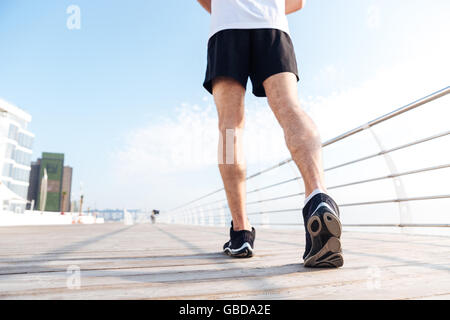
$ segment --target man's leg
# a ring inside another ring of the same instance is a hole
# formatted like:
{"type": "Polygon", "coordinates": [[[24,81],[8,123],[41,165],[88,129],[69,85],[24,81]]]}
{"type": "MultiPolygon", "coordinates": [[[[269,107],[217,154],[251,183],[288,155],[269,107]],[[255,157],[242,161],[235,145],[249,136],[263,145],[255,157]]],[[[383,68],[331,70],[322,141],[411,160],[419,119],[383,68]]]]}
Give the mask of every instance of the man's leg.
{"type": "Polygon", "coordinates": [[[242,135],[244,126],[244,110],[245,88],[238,82],[230,78],[221,77],[214,80],[213,85],[213,94],[218,113],[221,138],[219,144],[219,167],[227,197],[228,203],[232,215],[234,231],[247,230],[251,230],[246,213],[246,167],[243,154],[243,139],[242,135]]]}
{"type": "Polygon", "coordinates": [[[298,167],[302,175],[305,186],[305,196],[309,196],[314,190],[319,189],[325,192],[326,191],[323,174],[322,154],[320,137],[317,128],[309,116],[301,109],[297,89],[297,80],[295,74],[286,72],[274,75],[265,80],[263,84],[267,95],[269,104],[277,119],[284,131],[286,143],[294,161],[298,167]]]}
{"type": "Polygon", "coordinates": [[[287,145],[296,164],[301,172],[305,186],[305,195],[309,196],[303,210],[303,217],[305,225],[306,237],[305,251],[303,258],[305,267],[341,267],[343,263],[343,258],[340,239],[342,230],[342,226],[339,219],[339,208],[332,198],[326,192],[323,175],[321,143],[318,131],[312,120],[300,107],[297,90],[297,77],[291,73],[280,73],[269,78],[263,83],[270,106],[284,131],[287,145]]]}

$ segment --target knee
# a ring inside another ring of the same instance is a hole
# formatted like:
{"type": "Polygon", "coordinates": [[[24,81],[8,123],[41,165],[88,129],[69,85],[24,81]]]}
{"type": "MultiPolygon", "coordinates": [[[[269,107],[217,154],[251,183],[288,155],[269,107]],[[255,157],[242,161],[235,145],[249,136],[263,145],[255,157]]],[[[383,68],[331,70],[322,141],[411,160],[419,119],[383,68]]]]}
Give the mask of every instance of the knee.
{"type": "Polygon", "coordinates": [[[300,110],[301,108],[300,102],[296,96],[290,95],[273,95],[268,98],[268,101],[271,107],[276,110],[300,110]]]}
{"type": "Polygon", "coordinates": [[[236,131],[240,130],[244,128],[245,122],[244,115],[238,114],[234,114],[230,113],[228,114],[220,115],[219,118],[218,127],[221,132],[225,132],[227,130],[236,130],[236,131]]]}
{"type": "Polygon", "coordinates": [[[302,109],[299,101],[287,98],[280,98],[275,101],[271,101],[270,104],[271,108],[273,111],[280,124],[283,128],[287,126],[296,125],[303,122],[306,114],[302,109]]]}
{"type": "Polygon", "coordinates": [[[286,99],[280,98],[278,102],[272,108],[280,124],[287,134],[292,135],[296,134],[300,131],[309,138],[315,137],[320,139],[320,135],[318,130],[312,119],[310,117],[302,108],[300,102],[296,100],[287,98],[286,99]]]}

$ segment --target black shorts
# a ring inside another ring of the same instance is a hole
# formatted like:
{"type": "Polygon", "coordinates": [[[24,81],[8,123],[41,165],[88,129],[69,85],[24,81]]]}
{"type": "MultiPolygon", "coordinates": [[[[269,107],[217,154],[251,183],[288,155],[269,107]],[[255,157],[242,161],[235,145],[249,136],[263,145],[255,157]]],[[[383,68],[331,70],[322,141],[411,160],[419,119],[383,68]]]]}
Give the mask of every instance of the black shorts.
{"type": "Polygon", "coordinates": [[[230,77],[238,81],[245,89],[249,76],[252,82],[254,95],[258,97],[266,97],[265,90],[263,86],[263,82],[272,75],[284,72],[289,72],[294,73],[299,81],[297,64],[294,50],[292,42],[288,34],[278,29],[227,29],[219,32],[212,36],[208,43],[208,62],[205,80],[203,85],[212,95],[212,83],[215,78],[220,77],[230,77]]]}

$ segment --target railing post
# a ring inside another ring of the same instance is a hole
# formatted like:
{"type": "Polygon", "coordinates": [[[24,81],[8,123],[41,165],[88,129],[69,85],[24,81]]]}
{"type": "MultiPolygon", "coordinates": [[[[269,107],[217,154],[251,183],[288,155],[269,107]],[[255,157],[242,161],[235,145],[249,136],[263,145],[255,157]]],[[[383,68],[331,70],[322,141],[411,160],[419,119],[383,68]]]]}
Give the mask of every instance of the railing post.
{"type": "Polygon", "coordinates": [[[205,225],[205,222],[204,211],[202,207],[199,210],[199,216],[200,224],[201,226],[205,225]]]}
{"type": "Polygon", "coordinates": [[[261,221],[262,227],[267,228],[267,225],[271,224],[270,223],[270,218],[268,214],[266,214],[262,213],[261,221]]]}
{"type": "Polygon", "coordinates": [[[208,210],[207,218],[208,220],[208,226],[212,226],[214,225],[214,221],[213,212],[210,210],[208,210]]]}
{"type": "Polygon", "coordinates": [[[198,214],[195,214],[195,212],[193,212],[194,220],[194,225],[199,225],[199,218],[198,214]]]}
{"type": "Polygon", "coordinates": [[[225,209],[221,208],[219,210],[219,219],[220,217],[219,223],[221,226],[225,226],[226,224],[225,219],[226,221],[225,216],[224,210],[225,209]]]}
{"type": "MultiPolygon", "coordinates": [[[[383,154],[383,157],[391,175],[397,175],[398,171],[396,166],[390,154],[384,152],[385,150],[381,141],[373,129],[369,126],[369,130],[377,144],[380,150],[383,154]]],[[[399,226],[412,223],[412,220],[409,203],[407,202],[398,202],[399,214],[399,226]]],[[[398,199],[406,198],[406,193],[403,182],[400,176],[392,178],[393,183],[397,198],[398,199]]]]}

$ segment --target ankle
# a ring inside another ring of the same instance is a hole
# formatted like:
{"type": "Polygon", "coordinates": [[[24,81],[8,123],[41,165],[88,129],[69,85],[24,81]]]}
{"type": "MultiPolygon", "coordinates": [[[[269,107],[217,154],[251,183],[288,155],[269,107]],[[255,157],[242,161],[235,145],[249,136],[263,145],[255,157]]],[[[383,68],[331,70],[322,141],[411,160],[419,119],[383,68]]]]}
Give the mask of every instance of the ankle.
{"type": "Polygon", "coordinates": [[[306,192],[305,194],[305,198],[304,203],[306,205],[308,201],[312,198],[317,194],[322,193],[326,194],[328,193],[326,189],[327,188],[315,188],[314,190],[306,192]]]}
{"type": "Polygon", "coordinates": [[[251,224],[247,221],[239,223],[237,223],[233,222],[233,230],[236,231],[241,231],[245,230],[250,231],[252,230],[252,228],[251,224]]]}

